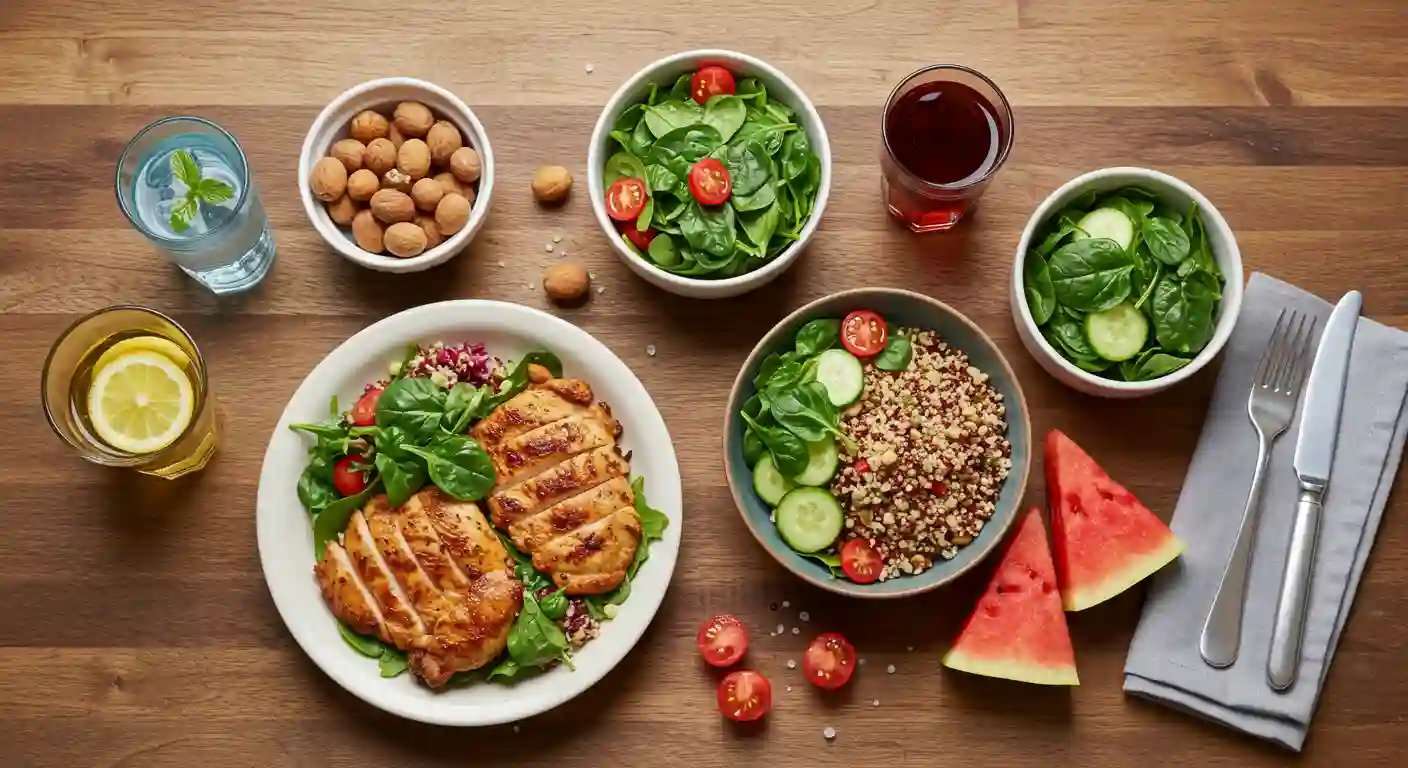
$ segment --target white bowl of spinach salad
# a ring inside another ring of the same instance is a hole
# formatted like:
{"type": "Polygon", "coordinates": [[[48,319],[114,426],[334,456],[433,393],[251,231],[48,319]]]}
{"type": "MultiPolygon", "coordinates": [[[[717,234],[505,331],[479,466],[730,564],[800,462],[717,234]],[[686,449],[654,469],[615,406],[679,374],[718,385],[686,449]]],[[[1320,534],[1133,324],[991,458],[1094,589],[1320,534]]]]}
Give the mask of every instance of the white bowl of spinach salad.
{"type": "Polygon", "coordinates": [[[1011,308],[1022,342],[1044,368],[1065,384],[1088,394],[1114,398],[1137,397],[1163,390],[1195,374],[1218,353],[1232,332],[1242,299],[1242,261],[1233,233],[1218,209],[1189,184],[1161,172],[1138,168],[1107,168],[1080,175],[1053,192],[1031,216],[1018,245],[1011,286],[1011,308]]]}
{"type": "Polygon", "coordinates": [[[813,104],[781,71],[751,56],[719,49],[679,53],[652,63],[628,80],[612,97],[596,123],[589,152],[589,190],[596,219],[621,259],[638,275],[671,293],[698,298],[719,298],[739,295],[771,281],[795,261],[815,230],[829,196],[831,159],[828,137],[813,104]]]}

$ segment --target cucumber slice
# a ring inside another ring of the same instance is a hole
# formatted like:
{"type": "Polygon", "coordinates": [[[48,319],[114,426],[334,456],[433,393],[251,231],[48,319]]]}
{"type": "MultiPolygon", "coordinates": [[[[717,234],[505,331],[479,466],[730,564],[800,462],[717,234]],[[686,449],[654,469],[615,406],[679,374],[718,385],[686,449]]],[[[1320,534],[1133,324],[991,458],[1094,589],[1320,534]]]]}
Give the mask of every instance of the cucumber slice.
{"type": "Polygon", "coordinates": [[[858,359],[850,353],[842,349],[830,349],[823,352],[817,357],[816,380],[822,383],[826,388],[830,401],[838,407],[844,407],[860,399],[864,385],[864,374],[862,365],[858,359]]]}
{"type": "Polygon", "coordinates": [[[1076,223],[1080,230],[1076,233],[1074,239],[1103,238],[1112,240],[1119,244],[1122,249],[1128,249],[1134,238],[1134,224],[1121,210],[1108,207],[1097,209],[1089,213],[1076,223]]]}
{"type": "Polygon", "coordinates": [[[797,485],[794,481],[783,476],[777,468],[770,454],[762,456],[753,469],[753,482],[755,490],[764,501],[771,506],[777,506],[784,496],[797,485]]]}
{"type": "Polygon", "coordinates": [[[842,507],[832,494],[820,488],[804,486],[788,492],[779,503],[775,515],[775,522],[779,533],[785,542],[796,551],[803,553],[818,552],[831,546],[839,536],[843,527],[844,515],[842,507]]]}
{"type": "Polygon", "coordinates": [[[803,471],[793,478],[797,484],[807,486],[821,486],[827,484],[835,474],[839,463],[839,453],[835,441],[830,438],[808,444],[808,463],[803,471]]]}
{"type": "Polygon", "coordinates": [[[1084,328],[1091,347],[1102,359],[1117,362],[1127,360],[1137,355],[1146,343],[1148,335],[1148,323],[1143,313],[1128,302],[1123,302],[1108,310],[1086,315],[1084,328]]]}

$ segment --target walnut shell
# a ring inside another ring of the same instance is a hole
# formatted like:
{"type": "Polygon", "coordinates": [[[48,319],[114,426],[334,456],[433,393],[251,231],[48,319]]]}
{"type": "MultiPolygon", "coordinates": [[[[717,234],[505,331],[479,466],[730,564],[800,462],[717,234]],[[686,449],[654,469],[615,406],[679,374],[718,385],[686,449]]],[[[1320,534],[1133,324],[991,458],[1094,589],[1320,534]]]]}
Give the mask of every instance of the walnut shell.
{"type": "Polygon", "coordinates": [[[385,173],[382,178],[382,188],[393,189],[409,195],[413,187],[413,181],[410,176],[396,168],[392,168],[385,173]]]}
{"type": "Polygon", "coordinates": [[[560,202],[568,196],[572,185],[572,177],[570,172],[567,168],[560,166],[542,166],[535,172],[531,185],[533,195],[539,202],[554,203],[560,202]]]}
{"type": "Polygon", "coordinates": [[[354,202],[367,202],[380,188],[380,182],[377,176],[373,171],[364,168],[353,173],[349,177],[347,183],[347,194],[354,202]]]}
{"type": "Polygon", "coordinates": [[[340,160],[330,157],[324,157],[315,164],[310,181],[311,189],[317,198],[325,202],[332,202],[343,196],[345,192],[348,178],[347,170],[340,160]]]}
{"type": "Polygon", "coordinates": [[[423,229],[415,223],[405,222],[399,222],[388,227],[384,234],[384,245],[393,255],[403,258],[409,258],[420,254],[425,250],[428,240],[427,236],[423,229]]]}
{"type": "Polygon", "coordinates": [[[371,199],[370,204],[372,213],[381,221],[386,223],[407,222],[413,219],[415,215],[415,207],[411,198],[406,194],[394,189],[380,189],[371,199]]]}
{"type": "Polygon", "coordinates": [[[414,180],[418,180],[428,175],[431,165],[431,154],[428,145],[420,139],[407,139],[398,150],[396,167],[414,180]]]}
{"type": "Polygon", "coordinates": [[[441,232],[433,216],[425,214],[419,214],[414,220],[416,224],[422,228],[427,238],[427,249],[434,248],[444,242],[444,236],[441,232]]]}
{"type": "Polygon", "coordinates": [[[427,135],[435,120],[433,114],[430,109],[420,102],[408,101],[399,103],[395,109],[392,120],[401,134],[407,138],[421,138],[427,135]]]}
{"type": "Polygon", "coordinates": [[[435,180],[428,178],[422,178],[415,183],[410,193],[417,207],[422,211],[433,212],[436,208],[440,200],[445,194],[444,188],[435,180]]]}
{"type": "Polygon", "coordinates": [[[358,211],[358,206],[346,194],[336,200],[326,205],[329,216],[337,224],[345,226],[350,224],[358,211]]]}
{"type": "Polygon", "coordinates": [[[432,179],[439,183],[446,194],[456,193],[472,200],[466,192],[470,189],[463,184],[451,173],[447,171],[436,174],[432,179]]]}
{"type": "Polygon", "coordinates": [[[455,152],[463,148],[463,140],[458,129],[454,124],[444,120],[439,120],[433,125],[426,136],[426,142],[430,149],[432,163],[437,167],[446,165],[455,152]]]}
{"type": "Polygon", "coordinates": [[[482,161],[478,154],[472,147],[461,147],[453,152],[449,162],[451,171],[457,179],[465,184],[471,184],[479,179],[482,173],[482,161]]]}
{"type": "Polygon", "coordinates": [[[358,212],[352,220],[352,232],[355,241],[360,248],[371,253],[381,253],[384,249],[384,228],[381,222],[377,221],[372,212],[364,209],[358,212]]]}
{"type": "Polygon", "coordinates": [[[393,123],[389,128],[388,138],[398,150],[405,140],[405,138],[393,123]]]}
{"type": "Polygon", "coordinates": [[[454,193],[444,195],[437,206],[435,212],[435,220],[441,232],[447,236],[454,234],[464,227],[468,223],[471,207],[469,201],[463,196],[454,193]]]}
{"type": "Polygon", "coordinates": [[[355,139],[349,138],[336,141],[330,149],[329,156],[337,159],[342,162],[349,174],[361,169],[363,165],[363,159],[365,151],[365,144],[355,139]]]}
{"type": "Polygon", "coordinates": [[[379,177],[396,165],[397,157],[397,149],[388,138],[381,137],[368,143],[363,158],[363,167],[371,171],[379,177]]]}
{"type": "Polygon", "coordinates": [[[387,137],[389,130],[389,123],[383,115],[371,110],[365,110],[355,115],[349,126],[351,137],[365,144],[377,139],[387,137]]]}
{"type": "Polygon", "coordinates": [[[555,263],[546,270],[543,280],[544,290],[553,301],[566,302],[577,300],[585,296],[589,288],[590,276],[585,266],[580,263],[571,261],[555,263]]]}

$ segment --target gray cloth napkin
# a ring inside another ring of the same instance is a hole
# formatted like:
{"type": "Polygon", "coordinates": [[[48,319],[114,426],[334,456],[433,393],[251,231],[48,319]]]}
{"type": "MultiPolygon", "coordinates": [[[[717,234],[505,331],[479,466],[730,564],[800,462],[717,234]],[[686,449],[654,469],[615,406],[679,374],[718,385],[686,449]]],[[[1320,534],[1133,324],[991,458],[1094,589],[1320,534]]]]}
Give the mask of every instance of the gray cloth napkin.
{"type": "Polygon", "coordinates": [[[1408,422],[1403,413],[1408,385],[1408,333],[1362,318],[1357,326],[1332,473],[1325,500],[1299,675],[1292,690],[1278,694],[1266,683],[1266,666],[1275,611],[1299,488],[1292,465],[1301,413],[1273,447],[1249,581],[1238,661],[1223,671],[1206,666],[1198,652],[1199,635],[1231,549],[1254,470],[1257,439],[1246,410],[1256,366],[1281,309],[1298,309],[1318,318],[1322,329],[1333,307],[1329,303],[1273,278],[1254,272],[1247,286],[1239,322],[1229,341],[1203,429],[1170,526],[1187,546],[1182,556],[1155,576],[1126,661],[1124,690],[1300,751],[1325,677],[1371,549],[1402,454],[1408,422]]]}

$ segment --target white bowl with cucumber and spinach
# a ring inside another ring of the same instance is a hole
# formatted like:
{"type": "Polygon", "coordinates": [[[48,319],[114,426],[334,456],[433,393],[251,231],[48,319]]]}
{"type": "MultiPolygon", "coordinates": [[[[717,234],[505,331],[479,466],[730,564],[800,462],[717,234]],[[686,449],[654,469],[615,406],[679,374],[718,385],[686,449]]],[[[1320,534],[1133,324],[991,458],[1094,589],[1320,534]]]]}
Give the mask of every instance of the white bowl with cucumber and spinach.
{"type": "Polygon", "coordinates": [[[1186,182],[1156,170],[1128,167],[1099,169],[1076,177],[1052,193],[1032,214],[1018,244],[1011,282],[1011,309],[1022,343],[1048,373],[1079,392],[1109,398],[1135,398],[1162,391],[1195,375],[1219,353],[1233,330],[1242,301],[1243,277],[1241,256],[1231,228],[1212,202],[1186,182]]]}

